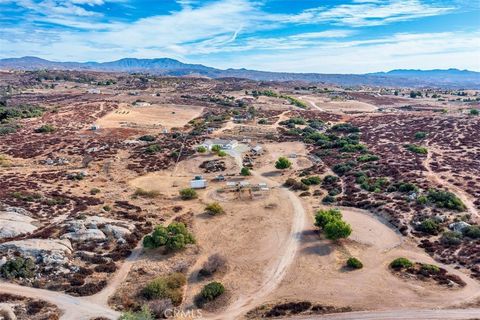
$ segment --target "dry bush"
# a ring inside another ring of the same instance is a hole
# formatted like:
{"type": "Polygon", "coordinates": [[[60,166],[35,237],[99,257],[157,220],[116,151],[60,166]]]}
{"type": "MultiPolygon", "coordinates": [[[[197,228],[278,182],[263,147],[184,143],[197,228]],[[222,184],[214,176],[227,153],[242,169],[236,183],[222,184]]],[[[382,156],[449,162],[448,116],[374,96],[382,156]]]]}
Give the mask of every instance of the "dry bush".
{"type": "Polygon", "coordinates": [[[227,262],[226,258],[221,255],[217,253],[210,256],[206,262],[203,265],[199,272],[199,276],[202,277],[208,277],[214,274],[215,272],[223,270],[226,268],[227,262]]]}

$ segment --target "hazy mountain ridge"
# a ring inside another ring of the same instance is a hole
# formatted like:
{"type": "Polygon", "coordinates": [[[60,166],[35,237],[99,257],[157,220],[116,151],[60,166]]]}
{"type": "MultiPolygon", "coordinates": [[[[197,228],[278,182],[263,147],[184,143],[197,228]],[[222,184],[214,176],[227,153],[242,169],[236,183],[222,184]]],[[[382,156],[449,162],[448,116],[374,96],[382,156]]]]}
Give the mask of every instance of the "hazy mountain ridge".
{"type": "Polygon", "coordinates": [[[60,70],[83,70],[121,72],[146,72],[154,74],[177,76],[184,76],[194,74],[214,78],[233,77],[267,81],[294,81],[321,82],[349,86],[363,85],[380,86],[402,86],[406,87],[425,86],[457,88],[469,88],[476,89],[480,88],[480,72],[465,70],[451,69],[443,70],[439,69],[431,70],[398,69],[389,71],[364,74],[334,74],[273,72],[242,69],[230,69],[222,70],[198,64],[186,64],[174,59],[167,58],[147,59],[126,58],[109,62],[56,62],[34,57],[14,58],[0,59],[0,69],[21,70],[55,69],[60,70]]]}

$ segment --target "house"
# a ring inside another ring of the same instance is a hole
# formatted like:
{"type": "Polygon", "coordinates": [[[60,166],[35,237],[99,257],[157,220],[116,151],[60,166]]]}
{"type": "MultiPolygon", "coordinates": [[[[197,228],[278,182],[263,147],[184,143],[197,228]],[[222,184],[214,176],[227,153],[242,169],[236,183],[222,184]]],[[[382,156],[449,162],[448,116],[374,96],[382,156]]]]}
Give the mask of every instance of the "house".
{"type": "Polygon", "coordinates": [[[263,148],[260,146],[258,145],[252,148],[251,149],[252,152],[256,154],[261,154],[263,152],[263,148]]]}
{"type": "Polygon", "coordinates": [[[190,187],[193,189],[202,189],[207,187],[208,185],[208,184],[207,180],[203,179],[203,177],[201,176],[195,176],[190,182],[190,187]]]}
{"type": "Polygon", "coordinates": [[[95,88],[91,88],[87,90],[88,93],[95,94],[99,94],[101,93],[99,89],[95,88]]]}
{"type": "Polygon", "coordinates": [[[211,150],[214,145],[219,145],[221,149],[227,150],[231,150],[238,146],[238,141],[236,140],[215,139],[207,139],[207,141],[206,139],[202,145],[206,148],[206,149],[211,150]]]}

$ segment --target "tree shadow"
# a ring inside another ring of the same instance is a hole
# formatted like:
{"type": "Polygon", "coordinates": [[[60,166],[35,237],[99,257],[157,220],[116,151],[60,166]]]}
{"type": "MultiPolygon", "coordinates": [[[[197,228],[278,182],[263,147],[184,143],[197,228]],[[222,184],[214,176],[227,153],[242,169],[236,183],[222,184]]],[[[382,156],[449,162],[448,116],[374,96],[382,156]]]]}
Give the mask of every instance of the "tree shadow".
{"type": "Polygon", "coordinates": [[[302,250],[303,253],[311,255],[326,256],[332,253],[333,250],[330,244],[318,243],[304,248],[302,250]]]}

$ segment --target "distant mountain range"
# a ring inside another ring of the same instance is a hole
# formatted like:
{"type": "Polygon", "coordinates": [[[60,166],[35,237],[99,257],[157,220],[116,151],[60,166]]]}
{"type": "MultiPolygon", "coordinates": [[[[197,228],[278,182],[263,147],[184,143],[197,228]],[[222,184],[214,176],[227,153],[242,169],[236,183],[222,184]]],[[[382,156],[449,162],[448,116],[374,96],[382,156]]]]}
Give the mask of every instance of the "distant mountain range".
{"type": "Polygon", "coordinates": [[[174,59],[165,58],[149,59],[126,58],[114,61],[101,63],[97,62],[56,62],[34,57],[14,58],[0,59],[0,69],[7,70],[37,70],[41,69],[60,70],[85,70],[109,72],[138,72],[172,76],[200,76],[212,78],[224,78],[231,77],[265,81],[299,81],[334,84],[348,86],[368,85],[373,86],[425,87],[423,86],[449,88],[480,89],[480,72],[454,69],[442,70],[406,70],[402,69],[385,72],[362,74],[337,74],[272,72],[242,69],[229,69],[223,70],[205,66],[200,64],[186,64],[174,59]]]}

